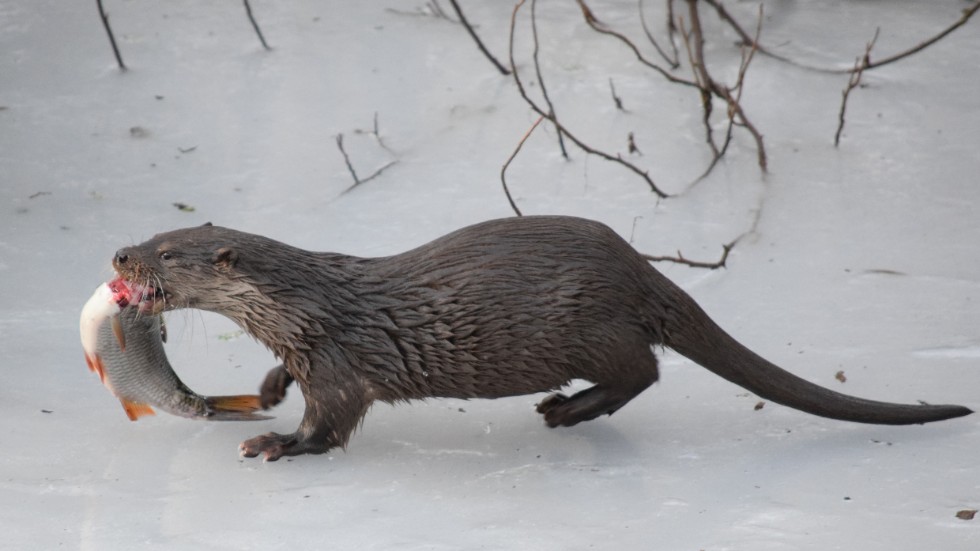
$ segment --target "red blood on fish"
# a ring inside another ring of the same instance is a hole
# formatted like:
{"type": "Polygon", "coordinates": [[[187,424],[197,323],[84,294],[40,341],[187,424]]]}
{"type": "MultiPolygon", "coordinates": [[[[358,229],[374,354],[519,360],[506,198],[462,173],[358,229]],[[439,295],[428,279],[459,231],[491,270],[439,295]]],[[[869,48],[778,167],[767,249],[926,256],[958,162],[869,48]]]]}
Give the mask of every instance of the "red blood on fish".
{"type": "Polygon", "coordinates": [[[121,309],[127,307],[132,299],[132,292],[129,284],[124,278],[118,277],[107,283],[113,294],[113,299],[121,309]]]}

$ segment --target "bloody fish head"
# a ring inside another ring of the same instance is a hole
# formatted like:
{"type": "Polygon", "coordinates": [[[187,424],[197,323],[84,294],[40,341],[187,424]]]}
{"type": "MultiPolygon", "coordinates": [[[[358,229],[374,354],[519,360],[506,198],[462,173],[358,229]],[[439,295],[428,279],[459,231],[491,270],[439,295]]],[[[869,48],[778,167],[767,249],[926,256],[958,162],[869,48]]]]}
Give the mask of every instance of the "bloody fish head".
{"type": "Polygon", "coordinates": [[[112,294],[111,296],[113,301],[121,308],[127,307],[133,299],[133,290],[131,285],[126,280],[121,277],[117,277],[107,283],[107,284],[112,294]]]}

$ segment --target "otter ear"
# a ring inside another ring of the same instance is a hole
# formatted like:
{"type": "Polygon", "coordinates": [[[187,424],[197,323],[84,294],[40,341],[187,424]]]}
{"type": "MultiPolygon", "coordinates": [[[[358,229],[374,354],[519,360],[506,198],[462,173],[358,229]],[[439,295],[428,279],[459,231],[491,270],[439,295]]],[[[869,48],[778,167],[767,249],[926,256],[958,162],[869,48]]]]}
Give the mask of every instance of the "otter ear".
{"type": "Polygon", "coordinates": [[[203,223],[201,227],[211,227],[214,225],[210,222],[203,223]]]}
{"type": "Polygon", "coordinates": [[[218,268],[227,270],[235,266],[238,260],[238,252],[229,247],[222,247],[215,252],[212,258],[212,263],[218,268]]]}

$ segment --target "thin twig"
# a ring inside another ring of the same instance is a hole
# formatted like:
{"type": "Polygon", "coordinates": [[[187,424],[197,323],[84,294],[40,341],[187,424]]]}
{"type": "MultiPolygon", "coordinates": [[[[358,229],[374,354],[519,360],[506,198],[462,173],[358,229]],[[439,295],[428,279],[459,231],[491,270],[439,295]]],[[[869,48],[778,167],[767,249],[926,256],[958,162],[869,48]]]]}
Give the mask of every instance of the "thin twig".
{"type": "Polygon", "coordinates": [[[487,49],[466,18],[461,8],[456,0],[448,0],[458,16],[460,22],[475,41],[479,49],[496,68],[502,75],[506,76],[510,74],[507,68],[502,65],[487,49]]]}
{"type": "MultiPolygon", "coordinates": [[[[736,82],[733,88],[736,92],[734,99],[735,104],[740,105],[742,94],[744,90],[744,81],[749,65],[757,51],[758,39],[761,33],[763,18],[763,5],[759,4],[759,13],[755,33],[755,39],[751,41],[749,45],[743,45],[742,59],[740,65],[736,82]]],[[[724,142],[718,153],[701,176],[696,179],[695,183],[702,180],[708,176],[719,161],[725,154],[733,138],[735,122],[735,111],[729,107],[728,112],[728,123],[724,142]]]]}
{"type": "Polygon", "coordinates": [[[621,165],[632,171],[646,181],[653,192],[661,198],[665,198],[669,196],[659,189],[650,177],[648,172],[642,170],[622,158],[618,155],[614,156],[591,147],[586,144],[569,132],[567,128],[538,105],[529,97],[517,70],[514,58],[514,42],[517,13],[527,0],[521,0],[516,4],[512,13],[510,29],[509,50],[509,59],[511,66],[511,71],[520,95],[531,108],[540,115],[549,120],[555,127],[560,132],[578,147],[587,153],[621,165]]]}
{"type": "Polygon", "coordinates": [[[634,134],[632,131],[628,133],[627,140],[627,147],[628,153],[642,155],[642,153],[636,145],[635,140],[634,134]]]}
{"type": "Polygon", "coordinates": [[[624,107],[622,99],[617,95],[612,78],[610,76],[609,80],[609,84],[612,98],[617,109],[624,112],[628,112],[624,107]]]}
{"type": "Polygon", "coordinates": [[[847,102],[851,91],[859,86],[864,71],[870,64],[870,53],[879,35],[880,28],[876,28],[873,38],[868,42],[863,56],[856,59],[854,67],[855,70],[850,74],[849,81],[847,85],[842,92],[842,100],[838,118],[839,122],[834,139],[834,146],[838,147],[841,136],[845,123],[845,115],[847,102]]]}
{"type": "Polygon", "coordinates": [[[338,148],[342,154],[346,165],[354,181],[354,185],[349,188],[348,190],[360,184],[361,180],[359,179],[347,153],[344,148],[343,143],[343,134],[341,133],[336,136],[336,143],[338,148]]]}
{"type": "Polygon", "coordinates": [[[417,8],[413,11],[406,11],[388,7],[385,11],[396,15],[414,17],[431,17],[435,19],[443,19],[450,22],[459,24],[459,21],[455,20],[448,16],[436,0],[431,0],[425,3],[425,7],[417,8]]]}
{"type": "Polygon", "coordinates": [[[726,267],[727,260],[731,251],[738,242],[745,234],[726,244],[722,244],[723,252],[719,260],[712,262],[690,260],[684,257],[680,251],[677,252],[677,256],[657,256],[642,254],[643,258],[651,262],[670,262],[696,268],[712,269],[711,270],[726,267]]]}
{"type": "Polygon", "coordinates": [[[937,42],[963,25],[980,9],[980,0],[968,8],[964,9],[961,18],[955,22],[949,27],[932,37],[911,48],[880,60],[876,61],[869,61],[864,70],[877,68],[892,63],[919,52],[937,42]]]}
{"type": "Polygon", "coordinates": [[[254,16],[250,5],[249,0],[243,0],[244,6],[248,17],[262,45],[265,50],[270,51],[271,47],[267,43],[259,26],[254,16]]]}
{"type": "Polygon", "coordinates": [[[720,19],[728,24],[739,35],[744,46],[751,46],[757,51],[762,54],[777,60],[803,69],[817,72],[834,73],[838,73],[842,72],[841,70],[824,68],[806,64],[775,53],[766,48],[759,43],[757,34],[755,38],[749,35],[727,10],[719,0],[705,0],[706,3],[715,8],[720,19]]]}
{"type": "Polygon", "coordinates": [[[656,256],[640,253],[647,260],[653,262],[672,262],[698,268],[716,269],[724,267],[727,267],[727,260],[730,253],[739,242],[745,237],[756,233],[762,218],[763,209],[765,202],[763,196],[754,212],[751,223],[747,229],[728,243],[722,245],[723,251],[722,255],[719,260],[714,262],[694,261],[685,258],[679,250],[676,257],[664,256],[656,256]]]}
{"type": "MultiPolygon", "coordinates": [[[[546,88],[539,60],[539,44],[536,20],[536,0],[532,0],[531,5],[531,25],[533,42],[532,59],[534,64],[535,72],[541,90],[542,96],[548,108],[549,113],[548,116],[549,120],[557,120],[557,115],[546,88]]],[[[564,159],[568,160],[569,158],[562,134],[559,130],[557,136],[560,150],[564,159]]]]}
{"type": "Polygon", "coordinates": [[[519,152],[530,135],[545,118],[543,115],[538,118],[524,135],[518,143],[515,149],[501,168],[501,180],[504,192],[512,209],[513,209],[517,216],[524,216],[517,206],[510,193],[506,180],[505,174],[507,169],[516,156],[519,152]]]}
{"type": "Polygon", "coordinates": [[[109,23],[109,17],[104,9],[102,0],[97,0],[97,6],[105,29],[108,35],[113,52],[119,67],[121,71],[126,71],[127,68],[123,61],[113,33],[109,23]]]}
{"type": "Polygon", "coordinates": [[[353,184],[340,193],[345,194],[362,184],[366,183],[381,175],[385,170],[398,162],[398,159],[390,161],[379,168],[365,178],[359,178],[343,145],[343,133],[336,135],[336,141],[338,148],[342,154],[346,165],[354,181],[353,184]]]}
{"type": "Polygon", "coordinates": [[[445,12],[442,7],[438,2],[438,0],[429,0],[426,4],[432,12],[436,18],[442,18],[452,22],[456,23],[459,21],[455,21],[450,17],[445,12]]]}
{"type": "MultiPolygon", "coordinates": [[[[697,0],[686,0],[689,5],[689,13],[691,20],[691,33],[693,34],[696,59],[698,70],[702,78],[702,84],[708,86],[712,94],[727,101],[730,116],[737,116],[738,124],[748,130],[756,142],[758,164],[763,173],[767,172],[767,157],[762,136],[744,113],[740,103],[731,93],[731,89],[721,85],[712,79],[708,72],[701,46],[703,38],[697,4],[697,0]]],[[[760,16],[760,30],[761,28],[761,14],[760,16]]]]}
{"type": "Polygon", "coordinates": [[[386,151],[392,154],[395,152],[389,148],[384,142],[380,135],[378,117],[378,113],[379,112],[375,111],[373,121],[373,129],[372,133],[379,145],[381,147],[386,151]]]}
{"type": "Polygon", "coordinates": [[[590,9],[583,0],[577,0],[586,22],[592,29],[601,34],[611,36],[619,40],[632,50],[638,61],[642,64],[652,69],[660,74],[669,81],[674,83],[696,87],[697,85],[695,82],[680,78],[673,75],[663,68],[645,58],[634,43],[625,36],[602,25],[590,9]]]}
{"type": "MultiPolygon", "coordinates": [[[[705,0],[705,2],[715,8],[720,18],[731,26],[740,36],[743,43],[753,44],[760,53],[772,58],[806,70],[825,73],[838,74],[854,73],[858,70],[857,66],[846,69],[820,67],[797,61],[788,57],[777,54],[759,44],[757,37],[754,41],[727,11],[719,0],[705,0]]],[[[976,2],[968,8],[964,9],[961,18],[936,35],[920,43],[913,47],[877,61],[870,62],[862,71],[874,69],[903,59],[921,51],[935,43],[966,23],[980,8],[980,2],[976,2]]]]}
{"type": "Polygon", "coordinates": [[[641,26],[647,38],[661,56],[668,64],[673,69],[677,69],[679,65],[678,49],[673,39],[673,24],[671,10],[672,12],[672,2],[668,2],[668,40],[671,46],[673,55],[669,56],[661,47],[653,35],[646,23],[643,10],[643,0],[638,0],[638,9],[641,26]]]}
{"type": "Polygon", "coordinates": [[[394,165],[399,161],[396,159],[388,162],[363,179],[350,186],[341,193],[341,195],[345,194],[353,189],[359,185],[364,184],[380,176],[385,170],[394,165]]]}
{"type": "Polygon", "coordinates": [[[684,24],[684,20],[682,16],[678,18],[680,23],[680,33],[688,56],[688,60],[698,88],[703,111],[702,122],[705,129],[705,139],[712,152],[713,159],[711,166],[715,164],[720,157],[720,152],[714,140],[711,119],[713,109],[712,98],[711,79],[703,60],[703,37],[699,36],[700,27],[693,25],[690,33],[684,24]],[[698,42],[692,47],[692,34],[698,42]]]}

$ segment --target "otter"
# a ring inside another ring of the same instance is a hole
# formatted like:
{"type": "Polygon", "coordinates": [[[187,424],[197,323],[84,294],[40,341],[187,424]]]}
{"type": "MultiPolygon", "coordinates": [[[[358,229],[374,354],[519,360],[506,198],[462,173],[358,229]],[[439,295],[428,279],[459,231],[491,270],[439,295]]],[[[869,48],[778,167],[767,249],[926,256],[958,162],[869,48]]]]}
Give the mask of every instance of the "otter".
{"type": "Polygon", "coordinates": [[[828,418],[873,424],[918,424],[965,416],[973,411],[958,405],[907,405],[856,398],[818,386],[779,368],[751,351],[719,327],[689,295],[659,272],[610,228],[598,222],[574,217],[531,216],[488,221],[460,229],[412,250],[392,256],[369,258],[303,250],[265,237],[207,224],[160,234],[139,245],[121,248],[112,261],[119,275],[146,291],[138,308],[151,312],[182,308],[206,309],[227,316],[282,359],[262,383],[263,406],[275,405],[295,379],[305,399],[305,411],[298,429],[292,434],[270,433],[246,440],[239,446],[242,455],[274,461],[283,456],[323,453],[345,445],[372,403],[377,400],[389,403],[434,397],[493,398],[556,391],[578,378],[594,385],[571,396],[554,393],[536,405],[548,427],[569,426],[617,411],[659,378],[654,346],[667,346],[720,376],[772,402],[828,418]]]}

